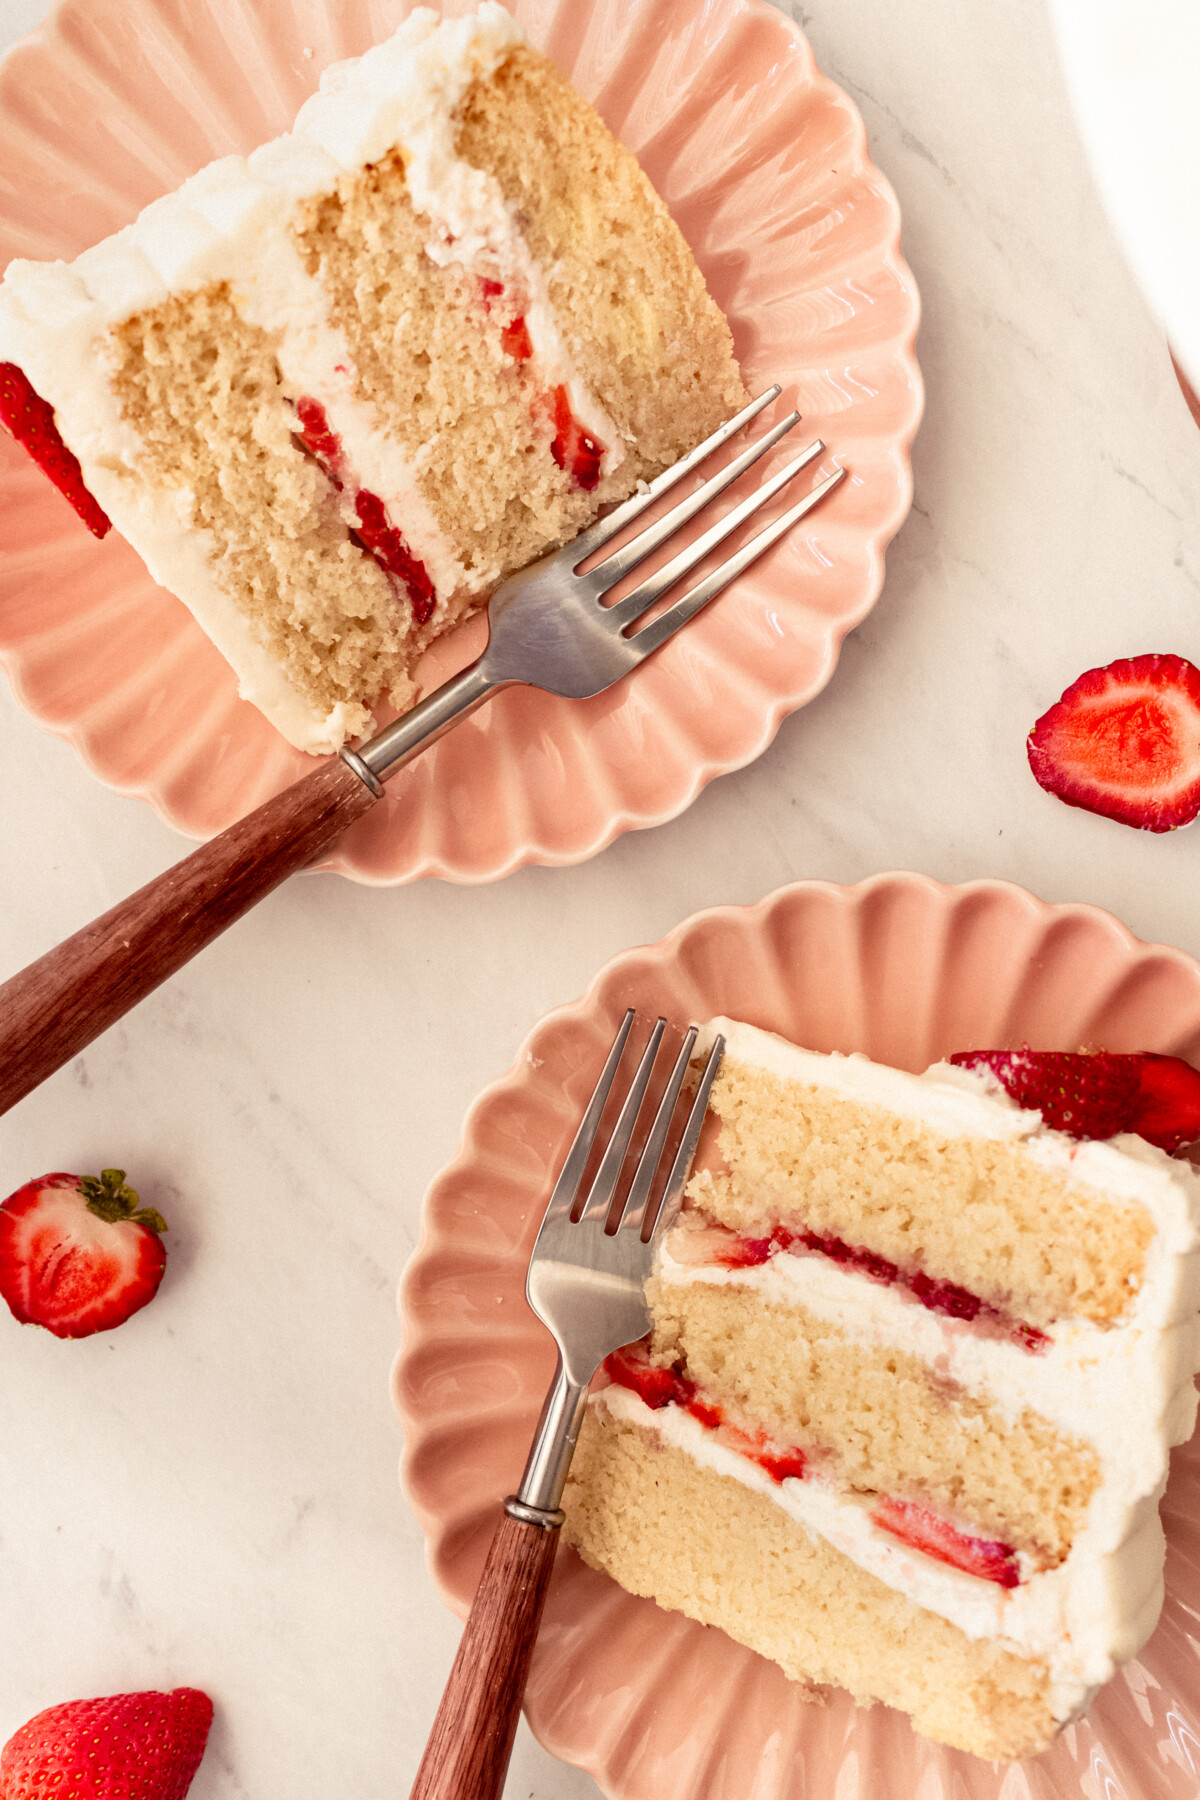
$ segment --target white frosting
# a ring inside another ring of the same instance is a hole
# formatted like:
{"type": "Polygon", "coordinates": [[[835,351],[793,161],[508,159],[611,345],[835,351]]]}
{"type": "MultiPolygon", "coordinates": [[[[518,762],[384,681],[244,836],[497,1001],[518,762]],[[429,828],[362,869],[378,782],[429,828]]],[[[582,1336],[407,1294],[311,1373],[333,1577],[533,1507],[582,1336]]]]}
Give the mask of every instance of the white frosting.
{"type": "Polygon", "coordinates": [[[1083,1144],[1044,1127],[1039,1113],[1017,1108],[993,1077],[940,1064],[918,1077],[878,1065],[861,1056],[820,1056],[728,1019],[716,1019],[702,1036],[725,1035],[728,1058],[919,1120],[941,1133],[1017,1141],[1035,1161],[1121,1205],[1136,1200],[1151,1213],[1155,1227],[1142,1278],[1123,1319],[1107,1329],[1084,1320],[1062,1320],[1046,1330],[1050,1343],[1036,1354],[1001,1336],[929,1311],[904,1290],[814,1254],[779,1253],[757,1267],[734,1269],[676,1259],[669,1235],[657,1263],[663,1281],[743,1287],[768,1303],[802,1305],[857,1343],[897,1346],[927,1362],[935,1375],[984,1398],[1010,1421],[1028,1408],[1097,1450],[1102,1478],[1066,1561],[1010,1590],[952,1569],[907,1548],[871,1523],[863,1502],[816,1476],[777,1484],[753,1462],[722,1445],[677,1406],[653,1412],[627,1390],[607,1390],[603,1401],[618,1415],[652,1427],[681,1449],[762,1493],[880,1578],[975,1637],[994,1635],[1051,1665],[1054,1715],[1066,1719],[1146,1640],[1161,1608],[1164,1541],[1157,1513],[1171,1447],[1191,1437],[1198,1404],[1192,1377],[1200,1365],[1200,1179],[1194,1169],[1133,1136],[1083,1144]]]}
{"type": "Polygon", "coordinates": [[[419,490],[420,466],[356,393],[350,348],[330,322],[322,290],[305,269],[288,232],[295,202],[331,189],[341,175],[400,147],[414,205],[429,221],[428,253],[437,261],[469,264],[529,297],[525,316],[540,376],[548,386],[564,384],[582,426],[608,446],[602,477],[625,457],[615,427],[573,369],[546,297],[545,283],[493,178],[455,157],[453,115],[472,81],[489,75],[525,33],[502,7],[489,0],[471,17],[441,22],[427,9],[414,11],[390,40],[325,72],[319,92],[301,109],[292,132],[243,158],[222,158],[146,209],[134,223],[68,265],[13,262],[0,286],[0,358],[18,363],[54,410],[59,431],[79,459],[85,483],[158,580],[182,598],[238,674],[239,692],[259,707],[294,745],[313,752],[329,751],[370,726],[367,708],[338,706],[325,716],[298,692],[213,575],[211,540],[188,523],[189,496],[158,490],[140,476],[138,435],[124,422],[99,347],[114,325],[174,293],[225,280],[242,315],[272,333],[286,389],[320,402],[357,482],[378,494],[433,581],[443,612],[456,592],[487,588],[500,571],[463,569],[419,490]]]}

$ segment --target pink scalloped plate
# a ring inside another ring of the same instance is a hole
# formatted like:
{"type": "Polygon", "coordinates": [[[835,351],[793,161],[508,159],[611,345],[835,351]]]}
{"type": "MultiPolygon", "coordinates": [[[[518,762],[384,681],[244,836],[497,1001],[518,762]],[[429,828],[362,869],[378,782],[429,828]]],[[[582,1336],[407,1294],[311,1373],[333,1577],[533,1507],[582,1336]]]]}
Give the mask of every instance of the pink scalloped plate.
{"type": "MultiPolygon", "coordinates": [[[[515,1487],[554,1361],[550,1340],[524,1303],[525,1266],[548,1194],[605,1052],[626,1006],[681,1022],[728,1013],[820,1051],[859,1051],[914,1072],[961,1047],[1151,1049],[1200,1060],[1200,965],[1177,950],[1140,942],[1112,917],[1088,906],[1046,904],[1013,885],[985,881],[950,888],[915,875],[889,874],[853,887],[800,882],[749,908],[718,908],[695,916],[658,944],[626,952],[605,966],[583,999],[546,1016],[523,1045],[513,1069],[472,1106],[458,1155],[435,1181],[425,1201],[422,1241],[401,1285],[405,1345],[394,1371],[394,1396],[405,1427],[404,1479],[442,1595],[461,1615],[473,1594],[501,1497],[515,1487]]],[[[1200,1771],[1200,1444],[1176,1451],[1164,1511],[1168,1540],[1166,1609],[1151,1641],[1045,1755],[1021,1765],[994,1765],[925,1742],[890,1708],[859,1709],[840,1691],[814,1702],[777,1669],[719,1633],[631,1596],[567,1551],[556,1567],[527,1696],[531,1727],[553,1754],[584,1767],[618,1800],[852,1800],[883,1795],[933,1800],[1195,1800],[1200,1771]]]]}
{"type": "MultiPolygon", "coordinates": [[[[729,315],[748,384],[756,391],[774,380],[851,473],[836,494],[632,680],[589,702],[510,689],[417,762],[322,864],[364,882],[393,883],[433,874],[467,882],[494,879],[527,862],[566,863],[592,855],[625,829],[659,823],[684,809],[707,781],[760,755],[783,719],[830,679],[844,635],[866,615],[882,586],[884,549],[911,503],[909,448],[923,400],[913,349],[919,300],[900,253],[898,204],[868,156],[862,120],[846,96],[821,76],[799,30],[760,0],[519,0],[515,14],[642,161],[690,242],[714,294],[729,315]]],[[[14,257],[71,258],[216,155],[244,151],[286,128],[327,62],[361,52],[400,23],[407,0],[63,0],[51,22],[15,48],[0,70],[0,267],[14,257]]],[[[157,586],[124,542],[94,540],[7,437],[0,444],[0,649],[19,699],[34,717],[73,743],[102,782],[145,798],[178,829],[201,838],[220,830],[311,767],[236,692],[233,676],[181,604],[157,586]]],[[[446,645],[438,675],[479,649],[479,626],[446,645]]]]}

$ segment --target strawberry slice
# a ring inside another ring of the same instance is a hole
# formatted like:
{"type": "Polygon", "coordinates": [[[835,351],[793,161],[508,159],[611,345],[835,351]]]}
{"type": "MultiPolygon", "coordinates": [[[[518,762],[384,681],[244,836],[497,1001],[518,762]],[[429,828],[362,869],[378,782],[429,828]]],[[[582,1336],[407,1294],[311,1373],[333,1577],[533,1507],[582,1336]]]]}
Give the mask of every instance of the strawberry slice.
{"type": "Polygon", "coordinates": [[[331,428],[325,407],[311,396],[302,395],[294,402],[300,428],[299,434],[304,445],[311,451],[335,485],[341,488],[344,469],[344,453],[340,438],[331,428]]]}
{"type": "Polygon", "coordinates": [[[1151,1053],[1039,1052],[1025,1048],[1015,1051],[977,1051],[956,1053],[947,1060],[963,1068],[988,1067],[1018,1106],[1041,1112],[1046,1125],[1078,1138],[1103,1139],[1131,1131],[1170,1153],[1200,1138],[1200,1073],[1181,1058],[1151,1053]]]}
{"type": "Polygon", "coordinates": [[[1015,1550],[1004,1543],[965,1534],[938,1515],[914,1503],[884,1497],[871,1516],[873,1522],[910,1546],[939,1561],[1006,1588],[1016,1587],[1021,1579],[1015,1550]]]}
{"type": "Polygon", "coordinates": [[[728,1420],[722,1406],[705,1399],[693,1380],[676,1369],[659,1367],[650,1361],[648,1338],[612,1352],[602,1365],[614,1384],[633,1390],[650,1409],[656,1411],[672,1404],[686,1411],[730,1449],[757,1463],[778,1484],[789,1478],[803,1479],[807,1472],[807,1459],[801,1448],[782,1444],[760,1429],[742,1427],[728,1420]]]}
{"type": "Polygon", "coordinates": [[[534,353],[532,340],[525,317],[520,315],[501,328],[501,343],[506,354],[514,360],[519,362],[531,359],[534,353]]]}
{"type": "Polygon", "coordinates": [[[34,1800],[54,1794],[64,1800],[183,1800],[202,1758],[213,1714],[212,1700],[198,1689],[178,1688],[168,1692],[129,1693],[63,1703],[44,1710],[19,1728],[0,1751],[0,1800],[34,1800]]]}
{"type": "MultiPolygon", "coordinates": [[[[520,362],[528,360],[533,356],[533,344],[524,315],[520,314],[513,317],[500,328],[501,344],[506,354],[514,360],[520,362]]],[[[504,294],[505,290],[502,282],[489,278],[480,278],[479,285],[485,311],[491,314],[492,300],[504,294]]]]}
{"type": "Polygon", "coordinates": [[[34,389],[21,369],[11,362],[0,362],[0,421],[64,496],[96,537],[103,538],[111,528],[111,522],[84,483],[79,461],[64,443],[58,430],[53,409],[34,389]]]}
{"type": "Polygon", "coordinates": [[[614,1351],[605,1359],[603,1367],[613,1383],[633,1390],[651,1410],[658,1410],[669,1404],[686,1405],[694,1398],[695,1385],[670,1368],[659,1367],[650,1362],[647,1339],[614,1351]]]}
{"type": "Polygon", "coordinates": [[[428,621],[436,608],[436,593],[425,565],[413,554],[399,530],[392,525],[383,501],[369,490],[359,489],[354,497],[358,520],[356,535],[382,568],[402,581],[407,591],[414,620],[420,626],[428,621]]]}
{"type": "Polygon", "coordinates": [[[553,389],[555,435],[551,447],[553,457],[558,467],[571,475],[579,487],[588,492],[599,484],[601,462],[607,448],[587,432],[572,411],[567,388],[561,385],[553,389]]]}
{"type": "Polygon", "coordinates": [[[1200,811],[1200,670],[1180,656],[1149,653],[1085,672],[1037,722],[1027,741],[1028,762],[1038,783],[1067,803],[1145,830],[1164,832],[1190,823],[1200,811]]]}
{"type": "Polygon", "coordinates": [[[19,1322],[41,1325],[60,1338],[78,1338],[115,1327],[153,1299],[164,1273],[166,1253],[160,1234],[168,1229],[157,1209],[139,1206],[137,1193],[125,1184],[123,1170],[107,1169],[97,1178],[55,1172],[28,1183],[0,1204],[0,1293],[19,1322]]]}

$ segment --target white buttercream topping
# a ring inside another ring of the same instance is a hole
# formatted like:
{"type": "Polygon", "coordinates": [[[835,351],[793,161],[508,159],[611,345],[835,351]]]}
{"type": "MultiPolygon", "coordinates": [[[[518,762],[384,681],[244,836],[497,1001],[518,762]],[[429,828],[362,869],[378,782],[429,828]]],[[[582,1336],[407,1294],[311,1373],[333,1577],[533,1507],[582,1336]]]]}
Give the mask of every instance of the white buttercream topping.
{"type": "Polygon", "coordinates": [[[325,716],[297,691],[213,574],[211,541],[187,521],[187,497],[157,489],[140,478],[138,436],[124,421],[98,348],[114,325],[178,292],[227,281],[239,311],[273,335],[286,390],[319,401],[358,481],[380,497],[434,584],[442,610],[456,591],[485,589],[500,571],[463,569],[419,490],[420,466],[357,394],[348,344],[332,325],[320,285],[306,272],[288,231],[295,202],[332,189],[341,175],[400,148],[414,205],[429,221],[428,253],[438,261],[471,264],[529,296],[525,317],[541,379],[568,387],[576,418],[609,448],[600,472],[608,474],[625,456],[612,421],[578,378],[555,322],[543,279],[493,177],[462,162],[454,153],[454,114],[471,83],[490,74],[526,34],[501,6],[487,0],[473,16],[440,22],[428,9],[415,10],[388,41],[325,72],[319,92],[301,109],[293,131],[243,158],[222,158],[146,209],[134,223],[69,264],[12,263],[0,288],[0,357],[17,363],[54,410],[59,431],[80,462],[85,483],[161,584],[180,595],[237,672],[240,694],[258,705],[293,744],[313,752],[330,750],[371,724],[367,708],[338,706],[325,716]]]}

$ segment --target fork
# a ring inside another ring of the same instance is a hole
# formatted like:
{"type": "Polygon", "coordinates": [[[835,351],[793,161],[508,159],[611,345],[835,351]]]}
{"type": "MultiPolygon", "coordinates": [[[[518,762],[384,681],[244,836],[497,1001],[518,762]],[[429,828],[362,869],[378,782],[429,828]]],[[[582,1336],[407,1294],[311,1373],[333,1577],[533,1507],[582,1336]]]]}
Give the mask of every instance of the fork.
{"type": "Polygon", "coordinates": [[[760,395],[686,456],[567,545],[503,581],[489,599],[489,643],[478,659],[363,746],[321,765],[0,986],[0,1114],[82,1049],[293,872],[312,861],[384,795],[384,782],[499,690],[521,683],[574,699],[595,695],[635,669],[825,497],[845,475],[841,467],[634,634],[629,630],[716,547],[825,450],[818,439],[632,591],[609,605],[603,601],[613,588],[795,427],[801,416],[794,410],[654,524],[589,568],[582,566],[661,496],[676,486],[781,394],[777,384],[760,395]]]}
{"type": "Polygon", "coordinates": [[[507,1498],[409,1800],[495,1800],[503,1786],[563,1516],[560,1504],[585,1410],[589,1382],[606,1355],[647,1333],[651,1323],[644,1291],[658,1241],[676,1216],[725,1042],[714,1039],[673,1157],[668,1150],[679,1097],[698,1033],[690,1027],[672,1067],[626,1195],[617,1199],[622,1173],[667,1025],[661,1017],[653,1027],[577,1220],[578,1193],[636,1014],[627,1011],[553,1190],[531,1257],[525,1288],[530,1307],[553,1334],[559,1355],[517,1494],[507,1498]],[[651,1200],[664,1167],[669,1171],[656,1209],[651,1200]]]}

